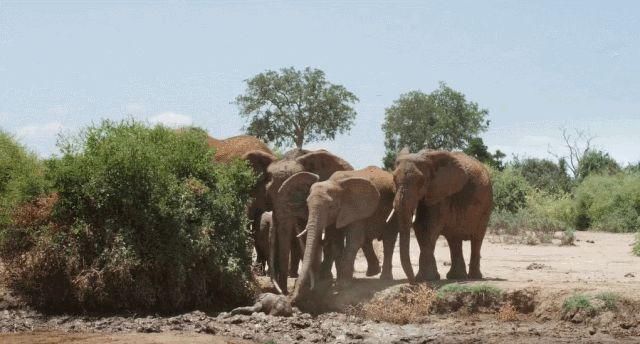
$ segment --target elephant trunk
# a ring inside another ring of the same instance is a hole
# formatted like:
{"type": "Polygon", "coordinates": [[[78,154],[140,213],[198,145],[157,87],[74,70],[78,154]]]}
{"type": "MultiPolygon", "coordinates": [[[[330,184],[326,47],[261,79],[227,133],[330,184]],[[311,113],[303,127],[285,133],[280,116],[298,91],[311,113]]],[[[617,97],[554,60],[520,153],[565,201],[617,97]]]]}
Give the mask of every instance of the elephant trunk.
{"type": "Polygon", "coordinates": [[[411,219],[414,208],[409,207],[406,201],[405,192],[406,194],[406,188],[401,186],[398,190],[396,197],[394,200],[394,209],[398,218],[399,242],[401,266],[410,283],[413,283],[415,278],[410,257],[410,230],[412,227],[411,219]]]}
{"type": "Polygon", "coordinates": [[[305,230],[307,234],[306,242],[300,275],[293,290],[292,301],[294,302],[299,301],[306,291],[306,286],[308,282],[313,288],[318,271],[313,270],[318,266],[317,261],[320,256],[320,242],[325,225],[324,217],[318,211],[311,208],[305,230]]]}

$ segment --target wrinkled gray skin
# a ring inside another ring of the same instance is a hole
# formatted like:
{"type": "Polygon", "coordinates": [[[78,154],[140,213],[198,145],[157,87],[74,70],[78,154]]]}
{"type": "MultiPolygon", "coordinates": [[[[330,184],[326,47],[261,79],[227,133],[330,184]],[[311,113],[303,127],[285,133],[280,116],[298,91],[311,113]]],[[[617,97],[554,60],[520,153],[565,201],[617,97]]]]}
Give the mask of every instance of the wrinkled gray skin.
{"type": "Polygon", "coordinates": [[[270,315],[288,317],[294,313],[290,302],[286,296],[269,293],[263,293],[258,296],[256,303],[252,306],[234,308],[230,313],[232,315],[241,314],[246,315],[250,315],[257,312],[261,312],[270,315]]]}
{"type": "Polygon", "coordinates": [[[274,235],[270,236],[269,255],[270,275],[275,286],[283,293],[287,294],[287,279],[289,275],[296,278],[298,267],[299,259],[295,258],[289,263],[292,252],[299,257],[300,252],[304,244],[295,237],[305,225],[307,217],[307,209],[303,202],[301,207],[298,199],[305,199],[312,184],[319,180],[327,180],[335,171],[354,170],[349,163],[325,150],[321,150],[309,152],[297,150],[286,154],[281,160],[271,163],[267,169],[266,195],[273,212],[272,216],[273,220],[274,235]],[[311,172],[316,175],[316,179],[310,178],[304,184],[296,184],[296,188],[288,187],[284,184],[288,178],[299,172],[311,172]]]}
{"type": "MultiPolygon", "coordinates": [[[[354,263],[358,249],[362,247],[366,254],[365,246],[370,245],[374,238],[382,239],[384,247],[384,261],[381,279],[392,279],[392,257],[398,230],[398,218],[394,216],[387,221],[386,215],[391,211],[395,194],[395,187],[392,174],[374,166],[369,167],[355,171],[342,171],[334,173],[329,180],[313,184],[306,202],[309,212],[308,222],[305,229],[307,233],[306,247],[300,277],[296,282],[292,297],[294,303],[300,301],[317,281],[320,255],[320,239],[324,231],[333,226],[336,232],[333,236],[332,246],[337,260],[338,272],[337,285],[346,287],[352,278],[354,263]],[[346,245],[344,240],[346,235],[346,245]]],[[[373,263],[368,260],[370,270],[373,263]]],[[[375,266],[380,269],[376,258],[375,266]]]]}
{"type": "MultiPolygon", "coordinates": [[[[272,211],[265,212],[261,215],[260,224],[255,234],[256,238],[255,242],[256,248],[256,252],[269,252],[269,240],[270,232],[272,229],[272,213],[272,211]]],[[[256,265],[262,272],[266,272],[268,270],[265,270],[267,261],[266,259],[261,261],[259,259],[256,264],[256,265]]]]}

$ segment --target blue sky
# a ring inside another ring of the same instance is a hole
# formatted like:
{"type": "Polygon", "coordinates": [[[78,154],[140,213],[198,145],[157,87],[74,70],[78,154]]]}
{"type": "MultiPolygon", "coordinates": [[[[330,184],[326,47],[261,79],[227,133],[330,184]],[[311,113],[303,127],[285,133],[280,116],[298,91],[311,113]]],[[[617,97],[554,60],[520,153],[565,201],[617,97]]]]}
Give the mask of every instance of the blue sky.
{"type": "Polygon", "coordinates": [[[384,151],[382,130],[384,111],[400,94],[417,89],[430,93],[441,80],[490,111],[491,126],[483,136],[489,147],[520,156],[547,157],[549,149],[562,154],[560,127],[584,129],[596,137],[593,143],[623,163],[640,161],[640,1],[396,1],[392,2],[358,1],[289,2],[285,1],[137,2],[95,3],[9,2],[0,0],[0,128],[16,135],[25,144],[43,157],[56,152],[55,142],[58,132],[69,133],[102,118],[119,119],[129,115],[143,120],[173,124],[193,124],[204,127],[216,138],[239,134],[244,123],[231,101],[244,89],[243,80],[267,69],[310,66],[324,70],[329,80],[347,87],[359,97],[357,122],[349,135],[339,136],[335,141],[310,144],[309,148],[324,147],[346,158],[358,167],[380,163],[384,151]]]}

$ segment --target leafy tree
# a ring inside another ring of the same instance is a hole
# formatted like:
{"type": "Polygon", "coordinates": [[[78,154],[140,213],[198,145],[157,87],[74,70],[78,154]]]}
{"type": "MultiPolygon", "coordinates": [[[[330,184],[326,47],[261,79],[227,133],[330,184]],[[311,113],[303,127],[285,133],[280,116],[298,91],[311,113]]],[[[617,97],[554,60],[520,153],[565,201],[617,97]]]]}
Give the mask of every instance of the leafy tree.
{"type": "Polygon", "coordinates": [[[513,166],[527,181],[534,188],[556,194],[570,191],[571,181],[566,169],[566,163],[562,158],[557,164],[551,160],[532,158],[528,158],[521,161],[517,159],[513,162],[513,166]]]}
{"type": "Polygon", "coordinates": [[[504,170],[504,165],[502,160],[506,156],[502,151],[498,150],[493,154],[488,151],[488,147],[486,146],[481,138],[477,137],[470,140],[468,146],[464,150],[465,153],[494,168],[500,171],[504,170]]]}
{"type": "Polygon", "coordinates": [[[415,151],[425,148],[450,150],[467,148],[471,140],[487,129],[489,122],[486,118],[488,114],[488,110],[480,108],[477,103],[468,101],[464,94],[449,87],[442,81],[438,89],[428,94],[418,91],[412,91],[402,95],[386,110],[385,121],[382,128],[385,133],[385,143],[386,153],[384,159],[385,168],[392,168],[397,151],[406,146],[415,151]]]}
{"type": "Polygon", "coordinates": [[[352,106],[359,99],[341,85],[332,84],[325,79],[325,72],[307,67],[303,72],[290,67],[275,71],[269,70],[246,80],[247,86],[245,93],[235,98],[240,111],[240,115],[248,120],[248,124],[245,128],[247,134],[254,135],[274,144],[279,147],[285,147],[293,143],[299,150],[305,143],[335,138],[336,134],[348,132],[353,125],[356,113],[352,106]]]}
{"type": "Polygon", "coordinates": [[[609,175],[617,173],[621,171],[621,169],[619,165],[608,153],[598,150],[591,149],[584,154],[578,166],[578,175],[582,180],[591,174],[609,174],[609,175]]]}

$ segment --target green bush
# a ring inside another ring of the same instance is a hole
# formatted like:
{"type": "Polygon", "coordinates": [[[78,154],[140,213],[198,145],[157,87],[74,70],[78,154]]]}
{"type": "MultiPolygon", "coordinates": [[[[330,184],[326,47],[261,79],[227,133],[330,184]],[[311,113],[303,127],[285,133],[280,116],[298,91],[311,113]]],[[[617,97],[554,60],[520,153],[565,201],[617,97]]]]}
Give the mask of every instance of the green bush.
{"type": "Polygon", "coordinates": [[[620,173],[612,176],[600,175],[590,175],[579,184],[574,193],[575,201],[575,213],[574,222],[577,229],[586,229],[591,228],[599,230],[617,232],[635,232],[640,230],[640,174],[620,173]]]}
{"type": "Polygon", "coordinates": [[[6,265],[10,285],[37,306],[58,310],[112,310],[129,309],[167,311],[192,308],[226,307],[245,302],[252,296],[251,258],[245,208],[254,179],[249,167],[243,162],[222,166],[212,164],[213,152],[207,147],[202,132],[192,131],[179,133],[161,126],[151,128],[134,121],[116,122],[105,121],[61,142],[62,158],[49,161],[49,172],[56,194],[52,197],[56,202],[31,203],[23,213],[40,220],[24,219],[5,231],[9,239],[0,248],[0,254],[6,265]],[[51,211],[36,209],[53,204],[51,211]],[[11,241],[22,240],[21,246],[11,241]]]}
{"type": "Polygon", "coordinates": [[[44,192],[47,188],[47,183],[44,176],[44,167],[34,154],[30,153],[22,146],[18,143],[8,134],[0,131],[0,226],[6,226],[10,221],[11,214],[14,208],[21,203],[27,201],[44,192]]]}
{"type": "Polygon", "coordinates": [[[520,173],[533,188],[538,190],[554,194],[558,194],[569,193],[571,186],[571,180],[566,171],[566,163],[562,160],[557,164],[552,161],[544,159],[529,158],[521,160],[515,160],[513,164],[513,168],[520,173]]]}
{"type": "Polygon", "coordinates": [[[564,314],[579,311],[583,311],[589,314],[595,314],[596,309],[592,304],[589,297],[583,294],[576,293],[566,299],[563,303],[563,311],[566,313],[564,314]]]}
{"type": "Polygon", "coordinates": [[[636,236],[635,242],[633,248],[633,252],[636,256],[640,256],[640,234],[639,232],[636,236]]]}
{"type": "Polygon", "coordinates": [[[532,190],[531,186],[526,182],[528,181],[514,169],[510,167],[503,171],[491,170],[492,178],[494,205],[494,209],[498,211],[505,211],[515,213],[526,206],[526,197],[532,190]]]}

